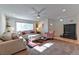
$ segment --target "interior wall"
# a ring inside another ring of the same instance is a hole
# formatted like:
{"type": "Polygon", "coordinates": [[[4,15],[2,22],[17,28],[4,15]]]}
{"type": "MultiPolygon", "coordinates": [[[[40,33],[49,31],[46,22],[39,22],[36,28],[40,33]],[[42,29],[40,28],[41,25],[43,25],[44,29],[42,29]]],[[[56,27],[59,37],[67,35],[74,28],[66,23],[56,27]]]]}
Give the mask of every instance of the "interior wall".
{"type": "Polygon", "coordinates": [[[10,25],[14,28],[14,31],[16,31],[16,22],[30,23],[33,24],[36,22],[33,21],[20,19],[14,18],[8,18],[8,21],[10,25]]]}
{"type": "Polygon", "coordinates": [[[4,14],[0,14],[0,35],[5,32],[6,28],[6,16],[4,14]]]}
{"type": "Polygon", "coordinates": [[[40,21],[43,23],[42,33],[48,32],[48,19],[44,19],[40,21]]]}
{"type": "Polygon", "coordinates": [[[79,41],[79,15],[77,18],[77,27],[76,25],[77,29],[76,30],[77,34],[77,38],[79,41]]]}
{"type": "Polygon", "coordinates": [[[63,22],[58,21],[60,20],[55,20],[57,21],[53,21],[55,22],[54,25],[55,35],[58,36],[62,35],[63,33],[63,22]]]}
{"type": "MultiPolygon", "coordinates": [[[[20,19],[12,18],[8,18],[9,22],[8,20],[9,23],[14,29],[16,32],[16,22],[24,22],[22,23],[26,22],[24,23],[30,23],[34,24],[34,31],[35,29],[35,22],[37,21],[27,20],[20,19]]],[[[48,32],[48,19],[42,19],[40,20],[42,24],[43,23],[44,23],[44,27],[42,28],[42,32],[48,32]]]]}
{"type": "MultiPolygon", "coordinates": [[[[49,31],[51,27],[52,30],[53,31],[55,31],[55,36],[59,36],[63,34],[64,31],[63,26],[64,28],[64,24],[77,24],[78,20],[77,22],[77,18],[72,18],[74,19],[69,20],[71,19],[63,19],[62,23],[58,18],[58,20],[56,19],[52,20],[54,19],[50,19],[49,21],[49,31]],[[53,25],[51,26],[50,25],[51,23],[53,25]]],[[[76,30],[76,32],[77,32],[77,31],[76,30]]]]}
{"type": "Polygon", "coordinates": [[[49,19],[48,22],[48,30],[50,31],[54,31],[54,23],[55,23],[53,19],[49,19]]]}
{"type": "Polygon", "coordinates": [[[58,36],[62,34],[63,32],[63,23],[58,21],[59,20],[49,19],[49,23],[48,21],[49,25],[49,31],[55,31],[55,36],[58,36]],[[52,25],[51,26],[51,24],[52,24],[52,25]]]}
{"type": "Polygon", "coordinates": [[[63,19],[63,21],[62,22],[58,20],[57,22],[56,20],[57,24],[55,24],[59,27],[55,27],[59,30],[57,30],[58,34],[58,36],[63,34],[64,31],[63,26],[64,28],[64,24],[77,24],[77,22],[76,18],[72,18],[74,19],[69,20],[71,19],[63,19]]]}

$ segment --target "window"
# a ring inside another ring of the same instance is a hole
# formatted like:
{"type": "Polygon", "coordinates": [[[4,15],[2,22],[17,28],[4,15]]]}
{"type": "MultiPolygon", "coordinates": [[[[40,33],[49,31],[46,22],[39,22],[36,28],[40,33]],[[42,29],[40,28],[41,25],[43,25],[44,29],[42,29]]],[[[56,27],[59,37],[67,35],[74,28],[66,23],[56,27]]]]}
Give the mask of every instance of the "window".
{"type": "Polygon", "coordinates": [[[24,23],[16,22],[16,31],[22,31],[29,30],[33,30],[33,24],[29,23],[24,23]]]}

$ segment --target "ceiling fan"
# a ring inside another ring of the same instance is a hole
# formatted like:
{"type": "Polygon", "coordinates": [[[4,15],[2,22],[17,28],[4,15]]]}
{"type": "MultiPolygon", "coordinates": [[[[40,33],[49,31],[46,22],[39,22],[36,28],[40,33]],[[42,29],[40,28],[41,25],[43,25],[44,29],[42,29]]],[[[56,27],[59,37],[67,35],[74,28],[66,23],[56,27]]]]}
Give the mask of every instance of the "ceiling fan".
{"type": "Polygon", "coordinates": [[[46,8],[42,8],[41,10],[38,10],[33,7],[32,8],[34,11],[36,15],[36,18],[40,18],[42,13],[44,12],[46,8]]]}

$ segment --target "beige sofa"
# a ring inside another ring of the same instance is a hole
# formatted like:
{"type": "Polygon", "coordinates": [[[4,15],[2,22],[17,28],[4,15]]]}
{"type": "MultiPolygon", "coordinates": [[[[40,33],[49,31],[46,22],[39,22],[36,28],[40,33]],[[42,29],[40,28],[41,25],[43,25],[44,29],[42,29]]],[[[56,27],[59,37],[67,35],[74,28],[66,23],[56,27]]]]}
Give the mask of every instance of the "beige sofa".
{"type": "Polygon", "coordinates": [[[25,43],[24,43],[22,39],[14,39],[16,40],[11,40],[4,42],[0,42],[0,55],[10,55],[20,51],[24,49],[26,49],[25,43]]]}

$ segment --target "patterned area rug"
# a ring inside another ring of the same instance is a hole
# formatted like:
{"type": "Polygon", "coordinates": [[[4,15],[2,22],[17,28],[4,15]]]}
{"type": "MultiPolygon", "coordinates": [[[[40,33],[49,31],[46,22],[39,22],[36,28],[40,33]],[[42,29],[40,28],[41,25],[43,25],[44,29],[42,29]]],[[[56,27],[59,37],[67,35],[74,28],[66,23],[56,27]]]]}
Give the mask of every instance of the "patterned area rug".
{"type": "Polygon", "coordinates": [[[42,52],[46,50],[46,49],[51,47],[54,43],[46,43],[41,46],[36,46],[33,48],[39,52],[42,52]]]}
{"type": "MultiPolygon", "coordinates": [[[[29,55],[79,55],[79,45],[74,45],[76,44],[69,43],[62,41],[55,40],[51,40],[47,42],[46,43],[49,43],[50,42],[54,44],[52,45],[47,49],[46,49],[41,52],[40,52],[33,48],[32,49],[28,48],[27,48],[29,52],[29,55]]],[[[43,44],[42,43],[42,45],[43,45],[43,44]]],[[[41,45],[40,44],[40,46],[41,46],[41,45]]],[[[44,43],[44,44],[45,44],[45,43],[44,43]]]]}

